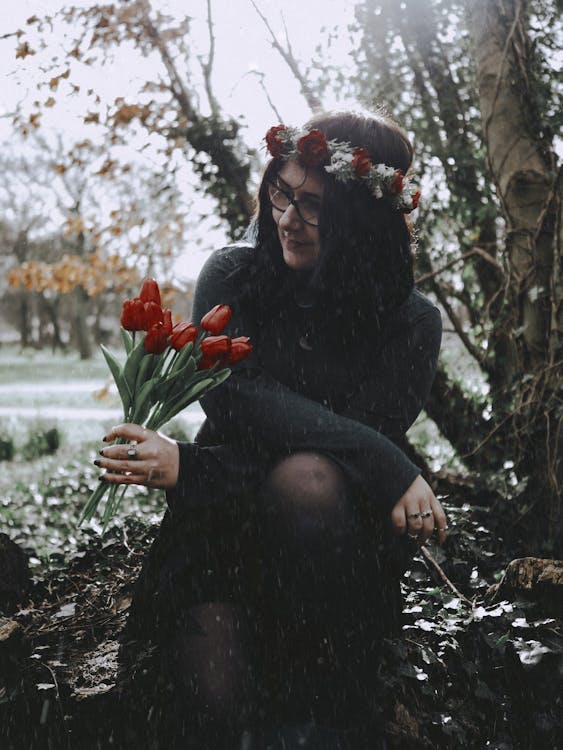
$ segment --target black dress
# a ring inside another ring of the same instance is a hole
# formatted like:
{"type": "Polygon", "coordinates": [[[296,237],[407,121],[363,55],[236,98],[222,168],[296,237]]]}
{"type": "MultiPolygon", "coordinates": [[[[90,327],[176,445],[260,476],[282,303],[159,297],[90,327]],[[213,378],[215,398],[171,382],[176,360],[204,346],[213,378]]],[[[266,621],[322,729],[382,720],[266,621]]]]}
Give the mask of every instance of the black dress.
{"type": "Polygon", "coordinates": [[[165,643],[176,627],[191,627],[187,609],[194,603],[212,601],[244,601],[261,596],[260,556],[268,552],[256,549],[254,528],[257,492],[272,466],[281,458],[297,451],[312,451],[326,455],[340,466],[357,496],[359,506],[382,520],[382,533],[374,543],[387,550],[403,545],[389,533],[389,512],[421,471],[397,445],[422,408],[434,377],[441,336],[440,312],[416,289],[405,302],[385,317],[384,326],[374,326],[373,336],[353,337],[346,348],[326,345],[310,331],[310,308],[290,293],[285,303],[262,325],[238,305],[241,276],[256,250],[247,245],[233,245],[215,252],[204,267],[197,282],[193,314],[195,323],[216,304],[230,304],[235,311],[226,332],[230,336],[248,335],[254,346],[252,356],[235,367],[231,378],[201,401],[207,418],[194,444],[180,443],[180,480],[174,491],[167,493],[168,507],[158,536],[145,562],[131,608],[122,651],[122,662],[132,664],[140,642],[154,646],[165,643]]]}

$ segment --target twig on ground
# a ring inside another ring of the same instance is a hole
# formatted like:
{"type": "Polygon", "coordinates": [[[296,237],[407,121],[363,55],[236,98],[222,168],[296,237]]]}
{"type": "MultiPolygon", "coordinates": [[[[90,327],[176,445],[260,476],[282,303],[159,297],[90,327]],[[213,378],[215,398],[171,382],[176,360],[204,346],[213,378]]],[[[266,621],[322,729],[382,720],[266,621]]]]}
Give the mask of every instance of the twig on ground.
{"type": "Polygon", "coordinates": [[[447,586],[449,586],[456,596],[467,605],[472,608],[474,603],[463,594],[462,594],[448,577],[427,548],[422,546],[418,549],[424,558],[438,573],[447,586]]]}

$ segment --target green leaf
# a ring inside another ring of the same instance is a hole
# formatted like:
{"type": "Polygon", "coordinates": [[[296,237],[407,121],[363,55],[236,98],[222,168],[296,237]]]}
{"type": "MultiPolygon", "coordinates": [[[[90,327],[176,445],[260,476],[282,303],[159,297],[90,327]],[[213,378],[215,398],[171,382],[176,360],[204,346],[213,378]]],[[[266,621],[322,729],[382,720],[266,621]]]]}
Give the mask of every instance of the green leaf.
{"type": "Polygon", "coordinates": [[[158,413],[158,419],[153,421],[152,418],[147,424],[148,428],[157,430],[181,411],[199,398],[205,393],[215,387],[215,382],[212,377],[208,377],[193,385],[176,399],[166,404],[165,408],[158,413]]]}
{"type": "Polygon", "coordinates": [[[109,491],[109,485],[107,484],[100,483],[92,493],[89,498],[83,510],[78,523],[79,526],[88,521],[95,515],[99,504],[103,497],[109,491]]]}
{"type": "Polygon", "coordinates": [[[132,335],[125,329],[121,326],[121,333],[122,339],[126,354],[129,355],[132,349],[134,344],[132,335]]]}
{"type": "Polygon", "coordinates": [[[135,346],[128,356],[123,369],[123,376],[131,394],[133,396],[138,370],[142,360],[146,353],[144,347],[144,336],[135,346]]]}
{"type": "Polygon", "coordinates": [[[159,382],[157,390],[159,400],[165,400],[177,385],[183,392],[186,383],[193,384],[193,379],[196,369],[196,361],[191,355],[184,367],[179,370],[175,371],[159,382]]]}
{"type": "Polygon", "coordinates": [[[137,372],[137,376],[136,376],[134,393],[137,394],[140,390],[147,379],[151,377],[151,373],[149,371],[152,367],[154,363],[155,355],[151,354],[146,354],[141,361],[140,365],[137,372]]]}
{"type": "Polygon", "coordinates": [[[101,349],[112,375],[117,387],[123,407],[124,414],[126,416],[131,402],[131,392],[128,386],[119,362],[113,354],[103,345],[101,345],[101,349]]]}
{"type": "Polygon", "coordinates": [[[174,369],[181,368],[185,365],[192,353],[193,349],[193,342],[188,342],[180,351],[177,359],[174,365],[174,369]]]}
{"type": "Polygon", "coordinates": [[[132,421],[137,424],[142,424],[148,415],[154,403],[154,399],[151,399],[157,381],[153,379],[150,379],[143,384],[136,395],[133,407],[132,421]]]}

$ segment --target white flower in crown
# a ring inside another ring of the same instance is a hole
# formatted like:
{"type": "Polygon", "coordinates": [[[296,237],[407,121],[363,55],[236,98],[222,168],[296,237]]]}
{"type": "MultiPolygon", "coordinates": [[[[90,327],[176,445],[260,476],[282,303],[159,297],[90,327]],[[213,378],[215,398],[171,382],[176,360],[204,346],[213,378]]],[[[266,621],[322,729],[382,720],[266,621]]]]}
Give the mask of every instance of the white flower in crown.
{"type": "Polygon", "coordinates": [[[353,153],[348,149],[338,148],[343,144],[338,144],[336,150],[330,154],[330,164],[323,167],[325,171],[333,175],[336,179],[346,183],[355,179],[353,164],[353,153]]]}
{"type": "Polygon", "coordinates": [[[267,149],[273,158],[297,160],[304,167],[322,167],[337,180],[346,185],[358,181],[364,183],[376,199],[388,198],[398,210],[409,212],[417,207],[420,197],[420,192],[412,187],[401,171],[385,164],[372,164],[367,149],[354,147],[350,143],[328,140],[319,128],[308,131],[299,130],[282,125],[271,127],[265,137],[267,149]]]}

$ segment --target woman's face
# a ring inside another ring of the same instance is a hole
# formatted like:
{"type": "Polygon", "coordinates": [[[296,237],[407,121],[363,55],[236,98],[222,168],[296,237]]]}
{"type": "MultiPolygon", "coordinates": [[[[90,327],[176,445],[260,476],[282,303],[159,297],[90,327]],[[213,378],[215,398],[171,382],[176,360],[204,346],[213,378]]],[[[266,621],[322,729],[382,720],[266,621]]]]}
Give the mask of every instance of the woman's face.
{"type": "Polygon", "coordinates": [[[282,249],[284,261],[288,267],[294,270],[304,270],[313,268],[317,263],[320,253],[320,242],[318,224],[318,219],[324,186],[320,170],[316,168],[305,169],[291,159],[283,165],[270,189],[270,198],[272,202],[272,215],[278,229],[278,234],[282,249]]]}

